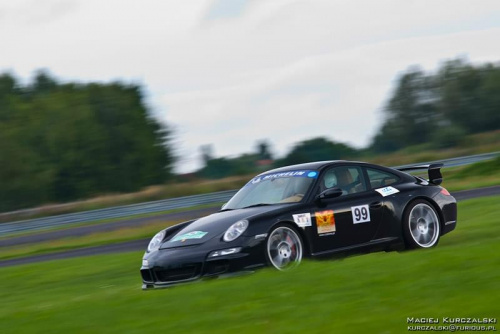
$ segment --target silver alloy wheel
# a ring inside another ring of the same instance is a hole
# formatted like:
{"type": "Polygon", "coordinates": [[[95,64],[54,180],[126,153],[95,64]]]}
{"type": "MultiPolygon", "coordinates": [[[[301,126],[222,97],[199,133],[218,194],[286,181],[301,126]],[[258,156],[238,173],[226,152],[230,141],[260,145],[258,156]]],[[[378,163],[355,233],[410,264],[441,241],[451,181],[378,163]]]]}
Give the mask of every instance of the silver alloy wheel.
{"type": "Polygon", "coordinates": [[[282,226],[275,229],[268,238],[267,249],[269,259],[273,266],[279,270],[286,270],[296,266],[299,264],[302,258],[302,244],[299,236],[290,228],[282,226]]]}
{"type": "Polygon", "coordinates": [[[440,229],[440,225],[439,220],[434,210],[427,204],[419,203],[411,211],[409,217],[409,228],[411,236],[418,246],[425,248],[429,248],[436,244],[439,237],[440,229]]]}

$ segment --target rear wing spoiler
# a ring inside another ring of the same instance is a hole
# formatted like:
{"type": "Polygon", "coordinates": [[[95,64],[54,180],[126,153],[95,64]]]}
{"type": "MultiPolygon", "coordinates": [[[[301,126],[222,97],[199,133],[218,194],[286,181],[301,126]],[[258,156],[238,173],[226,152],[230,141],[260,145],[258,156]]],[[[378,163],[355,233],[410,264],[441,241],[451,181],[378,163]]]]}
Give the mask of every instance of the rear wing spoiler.
{"type": "Polygon", "coordinates": [[[396,169],[400,171],[409,171],[426,169],[428,170],[429,182],[435,184],[435,185],[439,185],[441,184],[443,179],[442,176],[440,169],[443,167],[443,163],[436,163],[432,164],[424,165],[412,166],[408,166],[397,168],[396,169]]]}

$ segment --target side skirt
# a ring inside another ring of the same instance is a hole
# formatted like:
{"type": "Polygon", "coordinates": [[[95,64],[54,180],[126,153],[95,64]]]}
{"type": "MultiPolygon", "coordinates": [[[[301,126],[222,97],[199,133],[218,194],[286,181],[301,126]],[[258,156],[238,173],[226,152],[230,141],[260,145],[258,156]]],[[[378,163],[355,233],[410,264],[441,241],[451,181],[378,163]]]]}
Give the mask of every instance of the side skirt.
{"type": "Polygon", "coordinates": [[[386,237],[388,238],[383,238],[370,241],[370,242],[344,247],[326,251],[310,254],[314,257],[319,257],[332,254],[344,252],[352,250],[355,250],[367,247],[369,248],[373,246],[389,243],[399,240],[399,238],[397,237],[386,237]]]}

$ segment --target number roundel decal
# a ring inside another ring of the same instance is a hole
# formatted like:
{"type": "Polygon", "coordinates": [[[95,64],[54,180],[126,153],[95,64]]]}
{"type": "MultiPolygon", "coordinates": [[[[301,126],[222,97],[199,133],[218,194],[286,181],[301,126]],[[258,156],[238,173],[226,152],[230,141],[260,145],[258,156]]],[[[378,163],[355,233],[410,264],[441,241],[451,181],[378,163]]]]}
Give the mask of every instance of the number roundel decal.
{"type": "Polygon", "coordinates": [[[355,224],[359,223],[370,222],[370,215],[369,206],[367,205],[360,205],[362,206],[351,207],[353,222],[355,224]]]}

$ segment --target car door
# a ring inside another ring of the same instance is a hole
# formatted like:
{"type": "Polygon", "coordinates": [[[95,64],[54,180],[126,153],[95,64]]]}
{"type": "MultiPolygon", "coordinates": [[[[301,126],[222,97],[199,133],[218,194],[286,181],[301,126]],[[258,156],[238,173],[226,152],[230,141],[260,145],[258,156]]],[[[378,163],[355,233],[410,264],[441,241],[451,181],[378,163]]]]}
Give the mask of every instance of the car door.
{"type": "Polygon", "coordinates": [[[383,212],[383,218],[374,238],[393,237],[399,233],[395,233],[394,226],[391,222],[395,220],[394,211],[395,204],[394,200],[398,195],[399,190],[398,190],[401,179],[399,176],[388,171],[379,169],[375,166],[367,166],[364,167],[366,179],[368,180],[368,186],[372,189],[371,192],[374,196],[379,197],[377,203],[381,203],[380,207],[380,211],[383,212]]]}
{"type": "Polygon", "coordinates": [[[375,234],[382,219],[382,204],[379,194],[370,190],[363,168],[357,165],[337,165],[325,170],[320,176],[317,192],[318,193],[330,188],[340,188],[343,194],[338,197],[324,199],[317,203],[313,209],[311,215],[313,223],[312,248],[314,254],[325,253],[339,249],[369,242],[375,234]]]}

